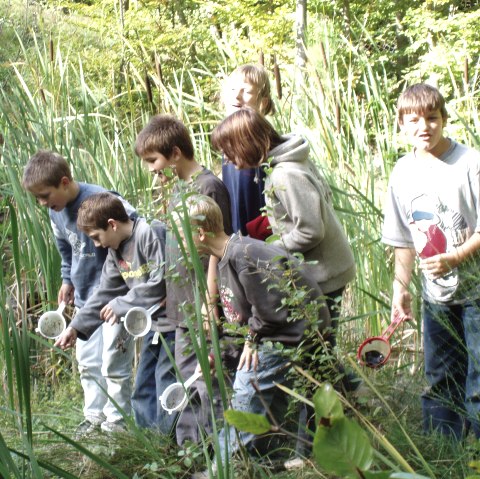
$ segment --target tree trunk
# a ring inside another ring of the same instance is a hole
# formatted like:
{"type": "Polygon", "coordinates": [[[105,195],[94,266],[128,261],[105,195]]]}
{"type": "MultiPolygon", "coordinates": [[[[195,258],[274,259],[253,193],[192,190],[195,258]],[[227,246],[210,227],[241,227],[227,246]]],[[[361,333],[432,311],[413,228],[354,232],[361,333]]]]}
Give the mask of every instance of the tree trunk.
{"type": "Polygon", "coordinates": [[[306,37],[307,9],[307,0],[297,0],[296,3],[296,65],[302,68],[305,66],[307,57],[305,49],[306,37]]]}

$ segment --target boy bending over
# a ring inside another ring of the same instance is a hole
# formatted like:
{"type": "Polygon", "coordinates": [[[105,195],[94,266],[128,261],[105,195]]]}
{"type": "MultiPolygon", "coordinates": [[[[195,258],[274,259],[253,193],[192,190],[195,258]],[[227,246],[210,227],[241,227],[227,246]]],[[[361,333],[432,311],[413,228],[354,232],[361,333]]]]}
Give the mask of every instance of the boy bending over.
{"type": "MultiPolygon", "coordinates": [[[[234,380],[232,408],[241,411],[266,415],[266,405],[273,413],[286,403],[284,394],[274,383],[286,383],[291,360],[274,345],[280,343],[286,347],[295,348],[304,340],[305,329],[314,327],[320,333],[330,325],[330,317],[321,291],[314,278],[301,268],[298,262],[281,248],[249,237],[243,237],[238,234],[228,235],[224,232],[222,216],[218,207],[210,198],[198,195],[187,199],[189,219],[192,225],[193,239],[199,253],[218,257],[218,286],[223,309],[227,322],[246,327],[247,331],[242,352],[234,380]],[[253,383],[261,390],[262,400],[253,383]],[[301,294],[293,295],[294,291],[301,294]]],[[[223,462],[229,463],[227,456],[239,449],[237,435],[230,428],[224,428],[219,439],[223,462]],[[228,445],[225,451],[225,437],[228,445]]],[[[256,438],[252,433],[239,432],[238,436],[241,444],[253,448],[256,438]]],[[[283,420],[285,409],[275,415],[280,424],[283,420]]]]}
{"type": "MultiPolygon", "coordinates": [[[[88,236],[77,228],[77,213],[82,201],[92,195],[106,190],[99,186],[75,181],[68,164],[62,156],[52,151],[41,150],[30,159],[24,170],[23,177],[23,187],[35,196],[41,206],[48,207],[53,232],[62,261],[61,266],[62,285],[58,294],[58,301],[76,305],[77,311],[83,307],[99,282],[103,265],[107,252],[104,248],[96,246],[88,236]]],[[[100,428],[106,432],[113,431],[119,427],[122,416],[108,395],[128,414],[131,408],[131,359],[133,355],[133,344],[128,343],[124,349],[117,348],[118,339],[124,329],[120,324],[114,327],[102,327],[87,341],[78,341],[76,345],[76,355],[84,397],[84,420],[75,431],[77,439],[100,428]]],[[[136,216],[135,209],[122,199],[130,217],[136,216]]]]}
{"type": "MultiPolygon", "coordinates": [[[[100,193],[87,198],[82,204],[79,210],[77,223],[79,230],[85,233],[97,247],[108,248],[108,255],[104,265],[99,286],[55,344],[64,349],[74,344],[77,337],[87,340],[104,321],[114,326],[133,306],[140,306],[147,309],[162,304],[161,308],[152,314],[152,327],[143,340],[132,400],[135,419],[138,425],[144,427],[155,427],[167,435],[171,430],[175,416],[167,414],[161,407],[158,398],[165,388],[176,381],[174,369],[158,335],[162,334],[172,356],[174,352],[174,331],[165,317],[164,247],[165,243],[165,225],[157,220],[150,225],[142,218],[130,219],[118,198],[109,193],[100,193]]],[[[125,333],[125,341],[130,342],[132,337],[125,333]]]]}

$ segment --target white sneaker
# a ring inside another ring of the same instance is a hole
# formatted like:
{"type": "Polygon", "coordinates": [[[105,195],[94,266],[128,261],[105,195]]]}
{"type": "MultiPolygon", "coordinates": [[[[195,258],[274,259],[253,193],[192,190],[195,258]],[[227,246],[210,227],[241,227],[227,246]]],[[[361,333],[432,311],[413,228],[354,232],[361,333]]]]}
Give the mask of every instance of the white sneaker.
{"type": "Polygon", "coordinates": [[[77,441],[81,439],[92,435],[96,432],[100,430],[100,423],[94,423],[87,419],[85,419],[78,425],[74,433],[74,437],[77,441]]]}
{"type": "Polygon", "coordinates": [[[125,421],[121,418],[120,420],[112,422],[106,421],[102,422],[100,427],[102,431],[108,434],[115,433],[125,432],[127,429],[125,421]]]}
{"type": "Polygon", "coordinates": [[[294,457],[294,458],[288,460],[284,462],[284,469],[288,471],[301,469],[305,467],[306,465],[306,460],[302,458],[298,457],[294,457]]]}

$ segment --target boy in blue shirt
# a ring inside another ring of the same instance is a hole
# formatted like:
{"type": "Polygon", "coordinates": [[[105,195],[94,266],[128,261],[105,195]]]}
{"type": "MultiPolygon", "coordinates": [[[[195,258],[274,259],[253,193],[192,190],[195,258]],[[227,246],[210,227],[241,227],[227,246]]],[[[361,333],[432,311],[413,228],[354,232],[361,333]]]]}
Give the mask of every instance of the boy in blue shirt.
{"type": "MultiPolygon", "coordinates": [[[[58,303],[74,304],[76,308],[81,309],[99,282],[107,250],[101,247],[96,247],[87,235],[79,230],[76,223],[78,210],[82,201],[92,195],[106,190],[99,186],[75,181],[68,164],[62,156],[52,151],[40,150],[29,161],[24,170],[23,177],[23,187],[36,197],[40,205],[49,208],[49,214],[58,250],[61,256],[61,266],[62,284],[58,294],[58,303]]],[[[100,427],[107,432],[117,429],[122,416],[105,392],[128,414],[131,408],[130,385],[132,370],[133,344],[127,344],[127,349],[119,349],[115,346],[123,330],[123,325],[99,328],[89,341],[77,341],[76,354],[85,403],[83,411],[85,419],[78,427],[76,433],[77,438],[92,432],[100,427]]],[[[124,201],[129,216],[136,216],[134,208],[124,201]]]]}
{"type": "Polygon", "coordinates": [[[398,99],[398,114],[400,129],[414,149],[398,161],[390,177],[383,230],[382,241],[395,248],[395,275],[393,283],[392,317],[398,314],[405,319],[412,319],[410,284],[417,256],[422,282],[422,315],[424,330],[425,371],[428,387],[422,395],[422,403],[425,431],[433,430],[460,439],[471,421],[476,437],[480,436],[478,419],[480,411],[480,288],[479,274],[480,266],[480,153],[445,136],[443,130],[447,122],[445,100],[437,89],[427,84],[417,84],[408,88],[398,99]]]}

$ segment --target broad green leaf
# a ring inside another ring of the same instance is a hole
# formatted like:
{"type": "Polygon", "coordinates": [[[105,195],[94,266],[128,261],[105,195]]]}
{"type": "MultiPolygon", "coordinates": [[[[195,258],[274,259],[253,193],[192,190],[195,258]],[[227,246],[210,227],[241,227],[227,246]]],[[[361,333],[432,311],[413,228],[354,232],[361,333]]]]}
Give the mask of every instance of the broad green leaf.
{"type": "Polygon", "coordinates": [[[325,383],[318,389],[313,398],[315,409],[317,425],[329,426],[332,421],[343,418],[344,414],[342,406],[337,394],[330,383],[325,383]]]}
{"type": "Polygon", "coordinates": [[[250,413],[229,409],[224,414],[226,421],[231,425],[242,431],[258,435],[270,431],[271,426],[267,418],[262,415],[250,413]]]}
{"type": "Polygon", "coordinates": [[[345,478],[350,477],[358,477],[356,470],[367,471],[371,465],[373,454],[372,448],[367,435],[361,427],[350,419],[345,417],[338,418],[328,427],[321,426],[317,428],[314,439],[314,455],[315,459],[321,468],[328,472],[345,478]]]}

